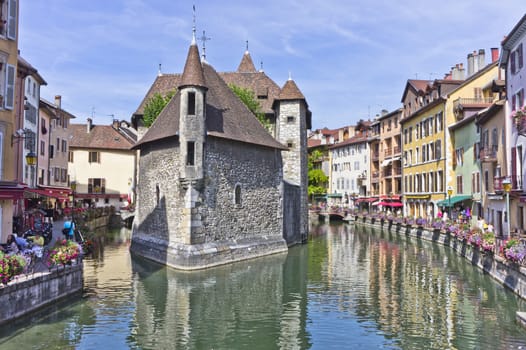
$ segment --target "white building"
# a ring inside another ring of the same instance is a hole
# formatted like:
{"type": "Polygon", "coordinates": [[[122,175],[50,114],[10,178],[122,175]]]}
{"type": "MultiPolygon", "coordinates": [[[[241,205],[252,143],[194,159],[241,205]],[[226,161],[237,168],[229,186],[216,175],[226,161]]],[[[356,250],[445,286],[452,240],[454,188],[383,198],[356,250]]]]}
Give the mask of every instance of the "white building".
{"type": "Polygon", "coordinates": [[[524,15],[502,42],[502,52],[500,60],[500,67],[505,70],[506,92],[507,97],[505,118],[506,142],[507,171],[512,184],[512,190],[510,207],[511,231],[516,228],[523,229],[525,226],[525,211],[526,193],[523,186],[526,175],[526,169],[523,164],[524,154],[526,146],[526,123],[521,123],[521,120],[516,121],[513,117],[519,110],[526,111],[525,101],[526,79],[525,55],[526,37],[526,15],[524,15]]]}

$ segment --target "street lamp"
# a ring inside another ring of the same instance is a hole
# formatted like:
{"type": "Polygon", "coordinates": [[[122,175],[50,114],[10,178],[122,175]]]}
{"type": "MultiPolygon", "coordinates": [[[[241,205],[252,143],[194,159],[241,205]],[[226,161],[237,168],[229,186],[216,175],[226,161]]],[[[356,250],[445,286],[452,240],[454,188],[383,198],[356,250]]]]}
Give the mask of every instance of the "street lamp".
{"type": "Polygon", "coordinates": [[[453,190],[451,186],[448,186],[447,190],[448,198],[448,217],[450,221],[451,219],[451,196],[453,192],[453,190]]]}
{"type": "Polygon", "coordinates": [[[506,193],[506,210],[507,232],[507,236],[509,236],[511,231],[510,226],[510,214],[509,195],[511,191],[512,187],[512,186],[511,182],[509,178],[505,178],[502,182],[502,184],[503,188],[506,193]]]}
{"type": "Polygon", "coordinates": [[[26,158],[26,162],[29,166],[33,166],[36,165],[37,159],[37,155],[32,151],[28,152],[25,157],[26,158]]]}

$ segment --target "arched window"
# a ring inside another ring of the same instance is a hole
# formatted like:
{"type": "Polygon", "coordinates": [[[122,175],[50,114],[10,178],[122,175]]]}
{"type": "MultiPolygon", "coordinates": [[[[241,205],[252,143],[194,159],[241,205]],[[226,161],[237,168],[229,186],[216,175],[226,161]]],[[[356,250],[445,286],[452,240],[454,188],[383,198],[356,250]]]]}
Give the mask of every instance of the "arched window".
{"type": "Polygon", "coordinates": [[[241,186],[240,184],[236,184],[234,191],[234,203],[236,207],[241,207],[242,203],[241,192],[241,186]]]}

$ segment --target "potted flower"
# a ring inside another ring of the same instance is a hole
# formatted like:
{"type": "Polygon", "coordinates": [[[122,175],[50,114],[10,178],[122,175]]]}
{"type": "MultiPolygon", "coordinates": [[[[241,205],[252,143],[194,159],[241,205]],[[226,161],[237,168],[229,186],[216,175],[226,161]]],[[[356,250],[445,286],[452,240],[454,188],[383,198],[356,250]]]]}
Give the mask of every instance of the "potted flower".
{"type": "Polygon", "coordinates": [[[517,263],[517,264],[522,262],[526,256],[526,247],[522,243],[515,239],[511,239],[506,242],[504,249],[504,255],[507,260],[513,263],[517,263]]]}
{"type": "Polygon", "coordinates": [[[14,255],[10,256],[3,254],[5,253],[0,252],[0,283],[7,284],[14,277],[22,273],[26,264],[26,260],[20,255],[14,255]]]}
{"type": "Polygon", "coordinates": [[[526,129],[526,124],[525,126],[526,118],[526,106],[523,106],[523,107],[516,110],[517,111],[512,112],[512,116],[514,123],[516,127],[519,131],[526,129]]]}
{"type": "Polygon", "coordinates": [[[51,267],[57,265],[71,265],[73,261],[77,259],[80,253],[80,250],[78,244],[70,240],[63,239],[58,241],[57,241],[55,245],[49,255],[48,260],[48,265],[51,269],[51,267]]]}

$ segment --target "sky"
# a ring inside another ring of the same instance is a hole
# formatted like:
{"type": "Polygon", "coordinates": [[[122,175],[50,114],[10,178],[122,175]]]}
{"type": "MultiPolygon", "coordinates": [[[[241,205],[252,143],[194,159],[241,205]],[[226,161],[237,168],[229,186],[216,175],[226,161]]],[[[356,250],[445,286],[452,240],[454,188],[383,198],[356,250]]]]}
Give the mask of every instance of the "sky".
{"type": "Polygon", "coordinates": [[[401,106],[401,98],[407,79],[441,79],[457,63],[467,64],[467,53],[485,48],[487,64],[490,60],[490,48],[497,47],[526,12],[526,2],[522,0],[483,1],[459,0],[424,1],[418,0],[272,0],[258,1],[236,0],[98,0],[82,1],[60,0],[24,0],[20,2],[19,45],[21,56],[33,65],[47,82],[41,89],[41,97],[53,102],[55,95],[62,95],[62,107],[77,117],[74,123],[86,123],[87,117],[93,117],[95,123],[109,125],[113,119],[129,120],[157,76],[160,63],[162,73],[182,73],[192,34],[194,4],[198,38],[206,32],[206,59],[219,72],[236,71],[246,48],[246,42],[255,65],[282,87],[290,76],[302,91],[312,112],[313,129],[327,127],[332,129],[354,124],[361,119],[372,119],[383,110],[393,111],[401,106]]]}

